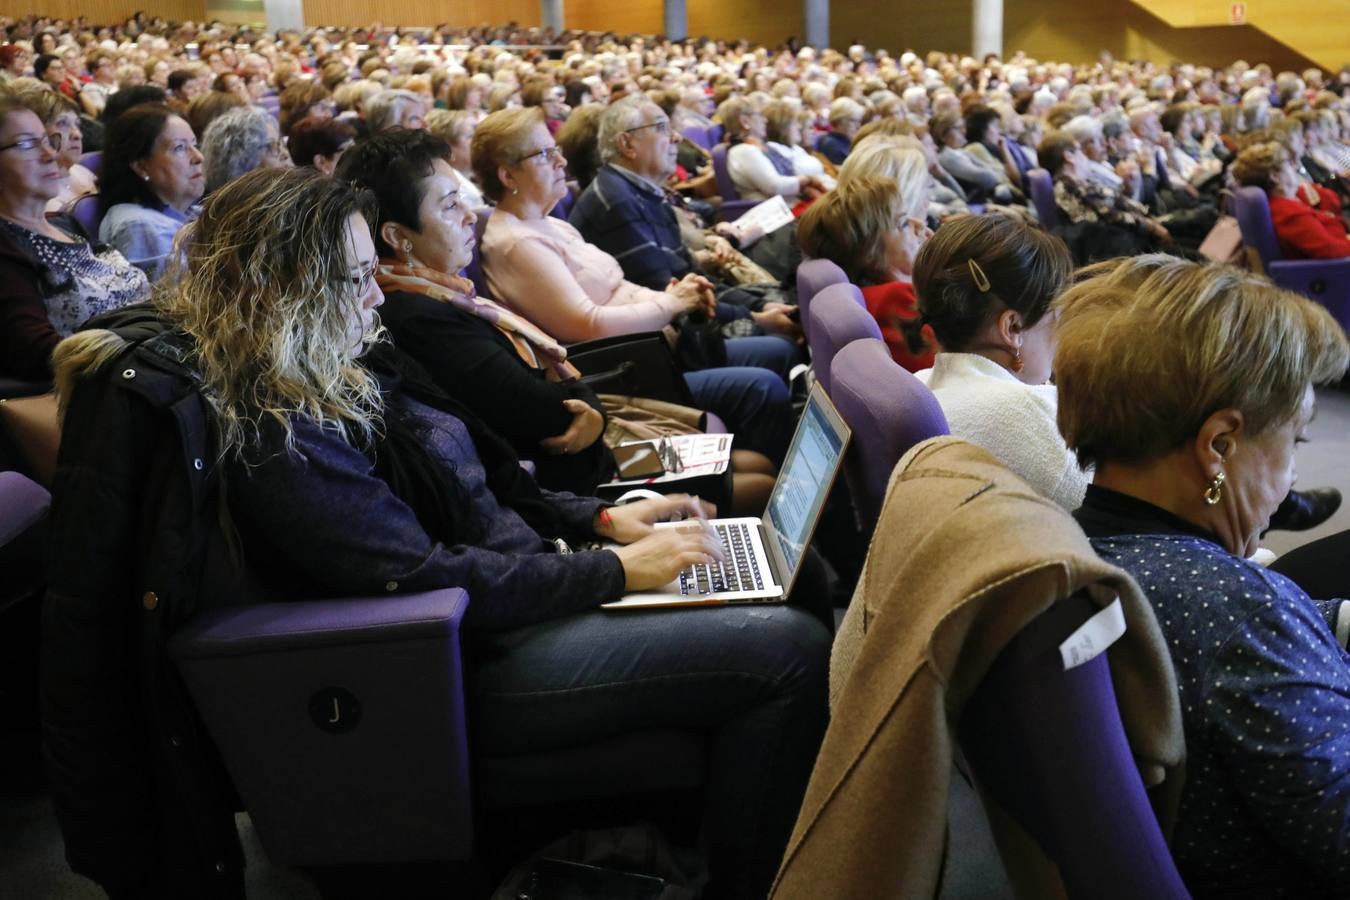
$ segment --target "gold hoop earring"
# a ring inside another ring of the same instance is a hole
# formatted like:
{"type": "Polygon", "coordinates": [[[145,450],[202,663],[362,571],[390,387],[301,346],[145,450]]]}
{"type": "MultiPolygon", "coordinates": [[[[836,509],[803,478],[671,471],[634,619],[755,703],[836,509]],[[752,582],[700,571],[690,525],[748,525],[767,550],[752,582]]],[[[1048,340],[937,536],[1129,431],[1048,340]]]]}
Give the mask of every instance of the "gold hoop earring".
{"type": "Polygon", "coordinates": [[[1203,495],[1204,500],[1207,505],[1212,506],[1216,505],[1222,500],[1222,492],[1226,477],[1224,471],[1219,471],[1214,477],[1210,485],[1205,491],[1203,495]]]}

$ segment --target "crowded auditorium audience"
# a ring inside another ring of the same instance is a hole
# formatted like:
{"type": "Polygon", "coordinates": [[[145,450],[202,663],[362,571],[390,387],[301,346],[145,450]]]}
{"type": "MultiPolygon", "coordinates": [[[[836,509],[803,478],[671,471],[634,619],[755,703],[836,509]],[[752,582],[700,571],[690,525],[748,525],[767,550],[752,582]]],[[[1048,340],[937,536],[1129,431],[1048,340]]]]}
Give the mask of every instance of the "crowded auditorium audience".
{"type": "MultiPolygon", "coordinates": [[[[724,514],[778,516],[805,476],[792,460],[819,404],[857,408],[829,367],[859,346],[880,348],[868,373],[908,397],[864,398],[873,412],[904,403],[910,444],[887,448],[884,477],[923,430],[975,445],[1143,594],[1161,660],[1170,658],[1185,760],[1178,804],[1156,809],[1178,872],[1193,897],[1343,897],[1350,868],[1350,611],[1339,570],[1344,534],[1306,542],[1288,567],[1261,544],[1267,530],[1307,531],[1337,512],[1337,489],[1296,490],[1294,447],[1305,438],[1321,386],[1340,383],[1350,362],[1335,278],[1300,296],[1266,279],[1250,228],[1263,223],[1286,260],[1350,259],[1350,70],[1285,72],[1242,61],[1219,67],[1099,58],[1091,64],[849,47],[846,51],[507,27],[280,31],[135,15],[120,23],[0,18],[0,475],[22,472],[52,491],[45,541],[46,605],[21,623],[42,657],[40,721],[52,797],[71,867],[117,897],[243,896],[228,757],[200,727],[184,742],[173,719],[189,702],[167,642],[185,622],[289,598],[372,598],[464,587],[463,684],[472,758],[568,753],[598,770],[651,734],[669,737],[699,759],[669,809],[635,765],[618,768],[591,814],[615,799],[616,827],[658,820],[662,842],[697,852],[658,873],[706,898],[765,898],[789,846],[819,751],[859,724],[830,720],[830,641],[843,606],[870,617],[879,585],[866,577],[861,468],[892,430],[855,425],[845,470],[799,540],[800,574],[773,603],[636,611],[598,608],[633,592],[665,589],[692,565],[743,567],[709,524],[713,505],[679,491],[678,436],[705,436],[726,450],[724,514]],[[808,305],[827,290],[846,297],[868,335],[823,359],[808,305]],[[628,441],[656,440],[662,465],[637,496],[608,501],[628,441]],[[14,418],[28,394],[50,404],[44,466],[14,418]],[[173,747],[180,778],[152,778],[134,762],[153,741],[173,747]],[[623,353],[637,353],[592,372],[585,352],[623,353]],[[670,384],[625,380],[656,363],[670,384]],[[143,572],[181,590],[140,587],[143,572]]],[[[485,866],[494,883],[545,843],[605,819],[562,805],[485,866]]],[[[866,641],[838,689],[870,689],[866,641]]],[[[385,857],[373,861],[376,881],[413,877],[385,857]]],[[[1131,686],[1140,660],[1112,657],[1112,674],[1131,686]]],[[[309,867],[326,894],[344,875],[309,867]]]]}

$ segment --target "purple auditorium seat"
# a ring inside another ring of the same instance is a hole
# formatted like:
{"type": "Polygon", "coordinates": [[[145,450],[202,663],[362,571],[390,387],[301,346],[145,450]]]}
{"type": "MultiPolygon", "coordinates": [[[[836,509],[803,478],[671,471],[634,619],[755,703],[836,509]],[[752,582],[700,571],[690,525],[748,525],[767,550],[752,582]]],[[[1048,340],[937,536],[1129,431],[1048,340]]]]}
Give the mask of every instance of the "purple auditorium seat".
{"type": "Polygon", "coordinates": [[[797,301],[799,306],[801,323],[804,329],[808,327],[809,308],[812,300],[819,292],[829,285],[847,283],[849,278],[840,267],[828,259],[804,259],[799,265],[796,272],[797,301]]]}
{"type": "Polygon", "coordinates": [[[1135,900],[1185,900],[1190,896],[1177,871],[1140,778],[1120,719],[1106,653],[1066,672],[1058,646],[1097,610],[1087,598],[1075,595],[1055,605],[1019,633],[998,658],[965,708],[960,727],[962,747],[982,791],[1006,810],[1058,868],[1068,900],[1135,900]]]}
{"type": "Polygon", "coordinates": [[[45,514],[50,504],[50,495],[46,490],[25,476],[15,471],[0,471],[0,547],[9,544],[39,521],[45,514]]]}
{"type": "Polygon", "coordinates": [[[719,123],[715,123],[707,130],[708,138],[713,145],[721,143],[725,135],[725,129],[723,125],[719,123]]]}
{"type": "Polygon", "coordinates": [[[1048,230],[1056,230],[1061,226],[1058,208],[1055,202],[1053,182],[1049,172],[1042,168],[1033,168],[1026,173],[1030,196],[1035,207],[1040,224],[1048,230]]]}
{"type": "Polygon", "coordinates": [[[492,207],[486,207],[476,211],[477,217],[474,228],[475,238],[470,261],[463,271],[463,275],[471,280],[478,295],[487,298],[491,298],[482,268],[481,249],[482,239],[490,216],[492,212],[492,207]]]}
{"type": "Polygon", "coordinates": [[[82,155],[79,160],[79,164],[83,166],[87,169],[96,177],[100,176],[103,159],[103,151],[91,151],[82,155]]]}
{"type": "Polygon", "coordinates": [[[712,148],[712,159],[715,179],[722,202],[717,213],[719,221],[734,221],[751,208],[756,205],[756,201],[742,200],[729,174],[727,155],[730,149],[728,144],[718,144],[712,148]]]}
{"type": "Polygon", "coordinates": [[[170,640],[170,651],[267,851],[275,862],[299,866],[469,859],[473,853],[473,826],[459,632],[469,599],[460,588],[360,599],[273,603],[211,611],[194,618],[170,640]]]}
{"type": "Polygon", "coordinates": [[[74,200],[68,208],[69,213],[93,241],[97,242],[102,217],[99,208],[99,198],[97,194],[86,194],[74,200]]]}
{"type": "Polygon", "coordinates": [[[929,438],[949,433],[947,421],[933,394],[911,374],[894,362],[884,342],[878,339],[862,339],[851,343],[836,353],[830,367],[831,397],[854,436],[845,461],[845,473],[864,533],[870,535],[882,507],[891,473],[901,456],[916,444],[929,438]]]}
{"type": "Polygon", "coordinates": [[[579,188],[575,183],[568,181],[568,192],[564,195],[550,212],[551,216],[566,221],[580,193],[579,188]]]}
{"type": "Polygon", "coordinates": [[[680,130],[681,134],[689,141],[706,150],[711,151],[716,142],[710,139],[708,130],[697,126],[688,126],[680,130]]]}
{"type": "Polygon", "coordinates": [[[1264,191],[1256,187],[1238,187],[1233,195],[1233,205],[1244,245],[1255,254],[1264,273],[1280,287],[1303,295],[1326,307],[1344,328],[1350,328],[1350,258],[1335,260],[1283,260],[1270,215],[1268,199],[1264,191]]]}
{"type": "Polygon", "coordinates": [[[849,283],[827,286],[815,297],[807,311],[810,323],[806,329],[815,376],[828,394],[832,394],[830,372],[831,362],[837,353],[853,341],[868,338],[883,339],[879,325],[865,307],[861,293],[857,287],[849,283]]]}

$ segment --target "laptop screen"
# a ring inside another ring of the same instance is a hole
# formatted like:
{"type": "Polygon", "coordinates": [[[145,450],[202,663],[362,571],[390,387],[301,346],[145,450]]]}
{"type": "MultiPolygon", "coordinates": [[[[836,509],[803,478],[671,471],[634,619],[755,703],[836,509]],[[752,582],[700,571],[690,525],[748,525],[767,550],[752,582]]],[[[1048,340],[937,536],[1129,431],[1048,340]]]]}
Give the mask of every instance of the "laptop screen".
{"type": "Polygon", "coordinates": [[[800,560],[810,540],[840,465],[849,437],[849,430],[818,384],[812,391],[797,427],[769,501],[765,517],[768,542],[784,567],[782,573],[789,583],[794,580],[800,560]]]}

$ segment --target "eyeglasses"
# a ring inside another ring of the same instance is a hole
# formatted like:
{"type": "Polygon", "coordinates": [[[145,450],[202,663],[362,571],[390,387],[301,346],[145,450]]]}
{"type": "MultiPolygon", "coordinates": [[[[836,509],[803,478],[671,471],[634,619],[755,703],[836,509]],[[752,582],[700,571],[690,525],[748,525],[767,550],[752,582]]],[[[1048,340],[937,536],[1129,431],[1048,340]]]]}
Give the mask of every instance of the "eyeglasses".
{"type": "Polygon", "coordinates": [[[23,153],[30,153],[41,146],[54,151],[60,148],[60,137],[49,138],[46,134],[40,137],[24,137],[8,145],[0,146],[0,152],[16,149],[23,153]]]}
{"type": "Polygon", "coordinates": [[[372,283],[378,271],[378,262],[373,262],[369,268],[362,272],[361,276],[349,277],[343,280],[350,282],[356,289],[358,298],[364,297],[370,289],[372,283]]]}
{"type": "Polygon", "coordinates": [[[556,160],[563,160],[564,156],[561,148],[555,144],[544,148],[519,158],[518,163],[523,163],[536,158],[541,158],[546,162],[550,163],[556,160]]]}
{"type": "Polygon", "coordinates": [[[665,135],[669,135],[670,131],[670,124],[669,120],[664,119],[658,121],[637,126],[625,130],[625,133],[631,133],[649,128],[655,129],[658,134],[665,135]]]}
{"type": "Polygon", "coordinates": [[[915,237],[922,237],[928,228],[927,222],[912,216],[905,216],[896,224],[896,230],[901,231],[907,228],[912,232],[915,237]]]}

